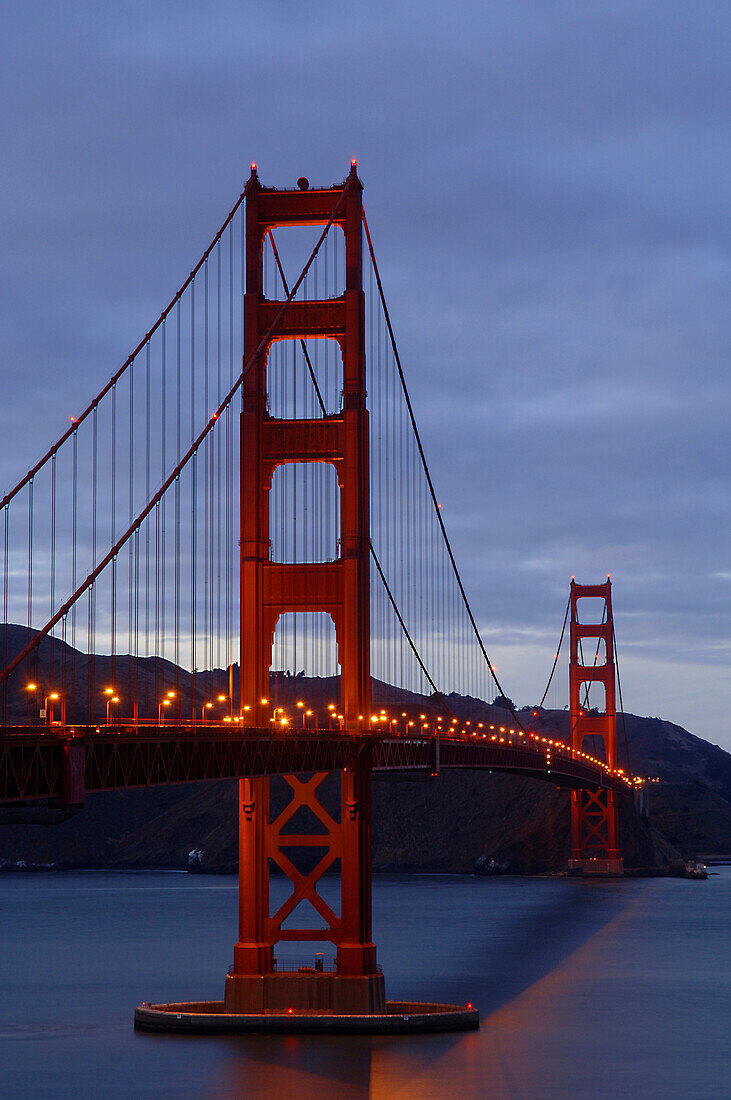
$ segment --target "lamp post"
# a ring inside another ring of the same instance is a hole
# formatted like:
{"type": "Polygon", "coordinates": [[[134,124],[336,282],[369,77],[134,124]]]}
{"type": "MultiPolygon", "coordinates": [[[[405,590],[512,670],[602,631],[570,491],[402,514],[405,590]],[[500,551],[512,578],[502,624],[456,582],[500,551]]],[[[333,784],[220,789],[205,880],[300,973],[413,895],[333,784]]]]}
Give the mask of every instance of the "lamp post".
{"type": "MultiPolygon", "coordinates": [[[[33,682],[26,684],[26,689],[28,693],[28,725],[31,726],[33,717],[33,700],[31,696],[38,692],[39,689],[37,684],[33,682]]],[[[36,710],[37,708],[37,699],[36,701],[36,710]]]]}
{"type": "Polygon", "coordinates": [[[104,689],[104,695],[106,698],[106,724],[108,725],[110,721],[110,705],[115,697],[115,692],[113,687],[108,687],[104,689]]]}
{"type": "Polygon", "coordinates": [[[158,705],[158,724],[164,724],[164,712],[163,708],[171,706],[171,702],[170,698],[164,698],[158,705]]]}
{"type": "Polygon", "coordinates": [[[201,721],[205,723],[206,717],[206,711],[214,706],[212,702],[208,702],[203,704],[201,708],[201,721]]]}
{"type": "Polygon", "coordinates": [[[59,693],[55,692],[51,692],[44,698],[44,709],[46,720],[49,725],[53,725],[53,703],[60,698],[59,693]],[[49,708],[49,701],[51,705],[49,708]]]}

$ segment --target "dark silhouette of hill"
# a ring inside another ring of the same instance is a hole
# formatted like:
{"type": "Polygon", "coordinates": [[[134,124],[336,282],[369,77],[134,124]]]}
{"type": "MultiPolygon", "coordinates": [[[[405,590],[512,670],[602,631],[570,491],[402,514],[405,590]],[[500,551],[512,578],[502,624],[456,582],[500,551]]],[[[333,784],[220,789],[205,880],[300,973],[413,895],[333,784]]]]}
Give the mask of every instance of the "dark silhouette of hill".
{"type": "MultiPolygon", "coordinates": [[[[515,872],[559,871],[566,867],[569,845],[568,795],[547,783],[517,776],[448,770],[435,779],[424,777],[408,782],[376,777],[373,784],[373,851],[375,868],[468,871],[479,861],[493,860],[515,872]]],[[[3,826],[0,830],[0,866],[14,866],[20,859],[30,865],[152,867],[192,867],[197,870],[234,871],[236,864],[236,783],[229,781],[90,795],[81,815],[55,826],[3,826]]],[[[632,808],[631,798],[623,799],[620,811],[621,844],[627,867],[665,867],[672,859],[731,852],[731,755],[668,721],[626,714],[619,721],[619,765],[637,774],[657,776],[663,781],[650,787],[650,820],[641,820],[632,808]]],[[[8,721],[26,722],[28,713],[27,678],[53,686],[64,668],[68,685],[73,664],[76,694],[66,704],[79,722],[89,706],[97,722],[104,714],[103,685],[113,682],[124,701],[126,683],[149,700],[150,712],[167,690],[178,690],[183,715],[219,693],[228,694],[228,670],[217,669],[192,675],[157,657],[135,662],[127,655],[87,657],[56,640],[45,639],[35,659],[14,674],[8,699],[8,721]]],[[[337,680],[277,674],[271,676],[270,689],[274,704],[292,707],[298,700],[325,713],[328,700],[337,701],[337,680]]],[[[464,719],[510,726],[512,717],[506,707],[455,695],[446,698],[464,719]]],[[[564,711],[532,711],[527,707],[518,713],[525,725],[567,741],[570,720],[564,711]]],[[[398,714],[442,713],[442,699],[400,692],[398,714]]],[[[16,652],[29,636],[25,627],[7,626],[7,651],[16,652]]],[[[395,700],[394,688],[375,681],[374,706],[389,706],[395,700]]],[[[238,690],[238,669],[234,668],[234,692],[238,690]]],[[[286,798],[280,781],[279,799],[286,798]]]]}

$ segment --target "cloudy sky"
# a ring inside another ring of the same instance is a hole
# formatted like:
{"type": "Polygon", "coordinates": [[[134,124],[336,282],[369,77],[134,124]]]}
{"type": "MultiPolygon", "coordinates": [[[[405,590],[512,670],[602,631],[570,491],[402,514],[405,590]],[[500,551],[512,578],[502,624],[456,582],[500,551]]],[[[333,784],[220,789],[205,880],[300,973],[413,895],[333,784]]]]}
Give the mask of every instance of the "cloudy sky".
{"type": "Polygon", "coordinates": [[[449,530],[494,661],[515,702],[533,703],[546,679],[572,574],[589,583],[612,573],[626,709],[670,718],[731,750],[731,523],[729,327],[730,6],[721,2],[613,2],[343,3],[5,3],[0,74],[0,370],[2,379],[0,476],[9,486],[128,354],[189,271],[240,191],[253,159],[264,183],[290,187],[301,173],[321,185],[341,180],[357,155],[370,223],[417,413],[449,530]]]}

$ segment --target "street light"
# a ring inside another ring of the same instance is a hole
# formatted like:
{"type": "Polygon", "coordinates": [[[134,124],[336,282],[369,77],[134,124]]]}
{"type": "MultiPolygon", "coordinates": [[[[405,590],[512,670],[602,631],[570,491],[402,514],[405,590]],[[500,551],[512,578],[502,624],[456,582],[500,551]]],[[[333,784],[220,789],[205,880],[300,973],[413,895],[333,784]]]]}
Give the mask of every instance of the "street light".
{"type": "Polygon", "coordinates": [[[203,704],[201,708],[201,720],[204,722],[206,719],[206,715],[205,713],[207,709],[211,709],[213,706],[213,702],[208,702],[203,704]]]}
{"type": "MultiPolygon", "coordinates": [[[[32,705],[33,702],[29,693],[28,702],[28,726],[32,725],[32,718],[33,714],[32,705]]],[[[26,690],[30,693],[36,693],[38,690],[38,684],[31,682],[26,685],[26,690]]]]}
{"type": "Polygon", "coordinates": [[[171,706],[171,701],[169,698],[165,698],[159,703],[158,708],[158,724],[164,724],[164,715],[163,708],[171,706]]]}
{"type": "Polygon", "coordinates": [[[119,703],[119,698],[116,694],[115,696],[113,687],[104,687],[104,693],[107,697],[107,725],[109,725],[109,709],[112,703],[119,703]]]}
{"type": "Polygon", "coordinates": [[[46,719],[49,725],[53,724],[53,703],[60,698],[59,693],[55,692],[51,692],[44,698],[44,708],[46,719]],[[51,706],[47,706],[50,700],[51,706]]]}

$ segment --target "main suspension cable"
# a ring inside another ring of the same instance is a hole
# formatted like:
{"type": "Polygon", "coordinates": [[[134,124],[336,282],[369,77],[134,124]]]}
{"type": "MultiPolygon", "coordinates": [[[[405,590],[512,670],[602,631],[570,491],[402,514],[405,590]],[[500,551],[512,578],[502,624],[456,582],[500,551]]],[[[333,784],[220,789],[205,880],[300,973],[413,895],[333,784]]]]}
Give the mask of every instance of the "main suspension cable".
{"type": "Polygon", "coordinates": [[[614,630],[614,624],[612,621],[612,632],[618,693],[619,697],[623,736],[623,742],[625,747],[627,760],[626,761],[628,774],[632,776],[632,772],[629,742],[626,729],[625,712],[622,693],[616,637],[614,630]]]}
{"type": "Polygon", "coordinates": [[[225,412],[253,365],[266,347],[271,337],[277,328],[318,253],[350,188],[347,181],[332,213],[297,280],[255,349],[244,364],[241,373],[235,383],[172,472],[125,532],[72,595],[5,668],[0,673],[0,682],[6,681],[14,670],[37,646],[85,592],[92,589],[95,581],[110,562],[115,559],[121,549],[159,502],[197,451],[200,445],[214,427],[221,414],[225,412]]]}
{"type": "MultiPolygon", "coordinates": [[[[409,645],[429,684],[446,709],[454,717],[454,711],[436,685],[410,633],[393,594],[371,540],[369,538],[369,550],[389,601],[409,645]]],[[[328,414],[317,380],[316,375],[308,351],[305,340],[300,338],[300,345],[303,352],[317,400],[324,417],[328,414]]],[[[276,244],[273,232],[270,228],[268,232],[273,252],[285,294],[288,292],[287,280],[276,244]]]]}
{"type": "Polygon", "coordinates": [[[127,359],[80,415],[72,419],[71,425],[45,454],[0,501],[0,510],[6,506],[26,484],[30,482],[48,461],[76,431],[79,427],[98,406],[104,397],[110,392],[182,297],[184,293],[202,267],[232,221],[247,195],[247,187],[245,187],[212,241],[173,298],[127,359]]]}
{"type": "Polygon", "coordinates": [[[521,730],[526,731],[514,708],[502,687],[488,655],[466,594],[443,519],[426,459],[407,387],[378,267],[365,212],[363,210],[363,225],[390,340],[409,417],[436,515],[455,579],[471,625],[484,659],[500,695],[508,705],[509,710],[521,730]]]}
{"type": "Polygon", "coordinates": [[[569,613],[570,605],[570,596],[567,602],[566,610],[561,630],[559,642],[556,651],[553,663],[547,684],[541,699],[538,705],[538,710],[542,709],[543,705],[548,693],[559,659],[569,613]]]}

